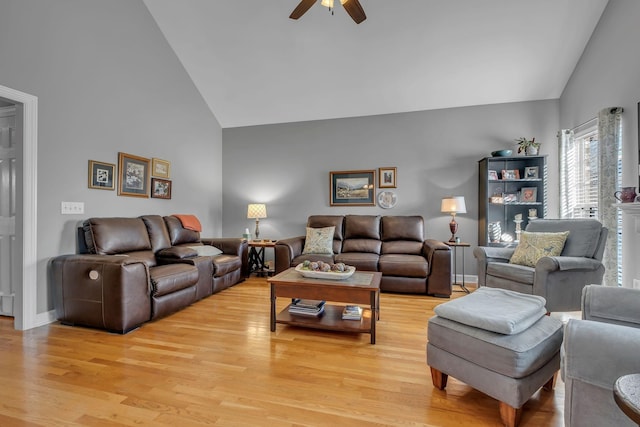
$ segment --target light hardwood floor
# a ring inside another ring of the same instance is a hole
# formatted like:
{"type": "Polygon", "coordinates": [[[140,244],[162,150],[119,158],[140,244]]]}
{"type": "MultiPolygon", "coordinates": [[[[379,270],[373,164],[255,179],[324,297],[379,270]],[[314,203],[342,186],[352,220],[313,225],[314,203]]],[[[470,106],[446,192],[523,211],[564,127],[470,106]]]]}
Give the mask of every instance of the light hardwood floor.
{"type": "MultiPolygon", "coordinates": [[[[14,331],[11,318],[0,319],[0,426],[194,426],[213,425],[238,426],[500,426],[497,401],[450,377],[446,391],[434,389],[426,362],[427,322],[435,306],[447,299],[410,295],[382,294],[376,345],[369,344],[369,336],[302,329],[281,325],[271,334],[269,327],[269,293],[266,278],[251,278],[243,283],[205,299],[178,313],[151,323],[125,335],[116,335],[97,330],[53,324],[24,332],[14,331]]],[[[553,392],[538,391],[525,406],[520,426],[562,426],[564,385],[560,379],[553,392]]],[[[280,309],[287,301],[278,301],[280,309]]]]}

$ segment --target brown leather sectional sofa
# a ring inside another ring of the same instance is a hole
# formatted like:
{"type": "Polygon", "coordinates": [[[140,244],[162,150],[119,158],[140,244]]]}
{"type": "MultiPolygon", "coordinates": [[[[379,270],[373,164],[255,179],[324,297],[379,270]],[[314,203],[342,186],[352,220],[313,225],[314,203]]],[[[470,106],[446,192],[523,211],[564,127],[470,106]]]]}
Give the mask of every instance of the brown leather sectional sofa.
{"type": "Polygon", "coordinates": [[[425,294],[448,297],[452,293],[451,276],[451,249],[441,241],[424,238],[424,219],[420,216],[317,215],[308,217],[307,227],[316,228],[335,227],[333,242],[333,254],[303,254],[305,243],[305,235],[281,240],[276,243],[275,251],[276,273],[283,271],[307,260],[313,261],[320,260],[331,263],[340,262],[354,266],[359,270],[382,272],[381,291],[425,294]]]}
{"type": "Polygon", "coordinates": [[[79,233],[79,245],[81,254],[63,255],[53,259],[50,266],[51,280],[57,317],[64,324],[74,324],[105,329],[114,332],[125,333],[148,321],[162,317],[177,311],[200,299],[243,281],[247,263],[247,242],[236,238],[201,238],[199,232],[183,228],[180,220],[173,216],[146,215],[135,218],[91,218],[85,221],[79,233]]]}

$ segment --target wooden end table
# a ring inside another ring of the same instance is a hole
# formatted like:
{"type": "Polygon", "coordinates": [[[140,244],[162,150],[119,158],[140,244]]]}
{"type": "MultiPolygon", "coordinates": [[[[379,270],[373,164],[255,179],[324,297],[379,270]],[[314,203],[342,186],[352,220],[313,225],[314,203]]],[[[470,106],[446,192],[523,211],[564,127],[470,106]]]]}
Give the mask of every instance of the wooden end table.
{"type": "Polygon", "coordinates": [[[381,272],[362,272],[356,271],[350,278],[343,280],[335,280],[308,278],[303,277],[295,268],[290,268],[268,279],[271,290],[271,300],[270,321],[271,331],[274,332],[278,323],[318,329],[346,332],[369,333],[371,337],[371,345],[376,343],[376,322],[379,318],[379,303],[381,272]],[[289,314],[288,307],[276,314],[276,297],[282,297],[320,300],[353,304],[367,305],[360,320],[342,320],[342,311],[344,306],[325,303],[324,312],[317,316],[303,316],[289,314]]]}
{"type": "Polygon", "coordinates": [[[269,276],[274,270],[268,268],[265,264],[265,249],[270,248],[275,249],[275,241],[269,240],[249,240],[248,243],[249,248],[248,259],[249,274],[256,272],[258,276],[269,276]]]}

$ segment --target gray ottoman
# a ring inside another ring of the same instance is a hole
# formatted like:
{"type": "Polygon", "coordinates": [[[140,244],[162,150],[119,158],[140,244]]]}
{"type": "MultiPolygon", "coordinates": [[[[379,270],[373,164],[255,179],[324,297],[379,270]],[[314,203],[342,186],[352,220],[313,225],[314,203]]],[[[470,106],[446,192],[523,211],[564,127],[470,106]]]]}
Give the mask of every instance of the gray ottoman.
{"type": "Polygon", "coordinates": [[[428,321],[427,363],[430,367],[433,385],[443,391],[449,375],[498,400],[501,418],[504,424],[509,427],[518,425],[523,404],[541,387],[552,391],[560,364],[560,351],[563,335],[563,325],[560,320],[546,316],[545,302],[543,298],[501,289],[481,287],[471,294],[440,305],[433,311],[437,314],[428,321]]]}

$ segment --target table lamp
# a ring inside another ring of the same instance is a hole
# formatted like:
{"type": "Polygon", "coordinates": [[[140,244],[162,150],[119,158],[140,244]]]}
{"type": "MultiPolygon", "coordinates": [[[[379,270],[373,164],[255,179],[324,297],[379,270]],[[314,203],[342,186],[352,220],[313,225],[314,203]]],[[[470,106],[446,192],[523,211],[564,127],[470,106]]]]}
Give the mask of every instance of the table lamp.
{"type": "Polygon", "coordinates": [[[446,213],[450,213],[452,217],[451,221],[449,225],[452,235],[448,242],[455,242],[456,240],[455,234],[456,234],[458,229],[458,225],[455,219],[455,215],[459,213],[466,213],[466,208],[465,201],[463,196],[449,196],[442,199],[441,208],[441,212],[446,213]]]}
{"type": "Polygon", "coordinates": [[[267,217],[266,206],[265,204],[248,204],[247,217],[249,219],[256,219],[255,238],[257,241],[259,237],[259,219],[267,217]]]}

